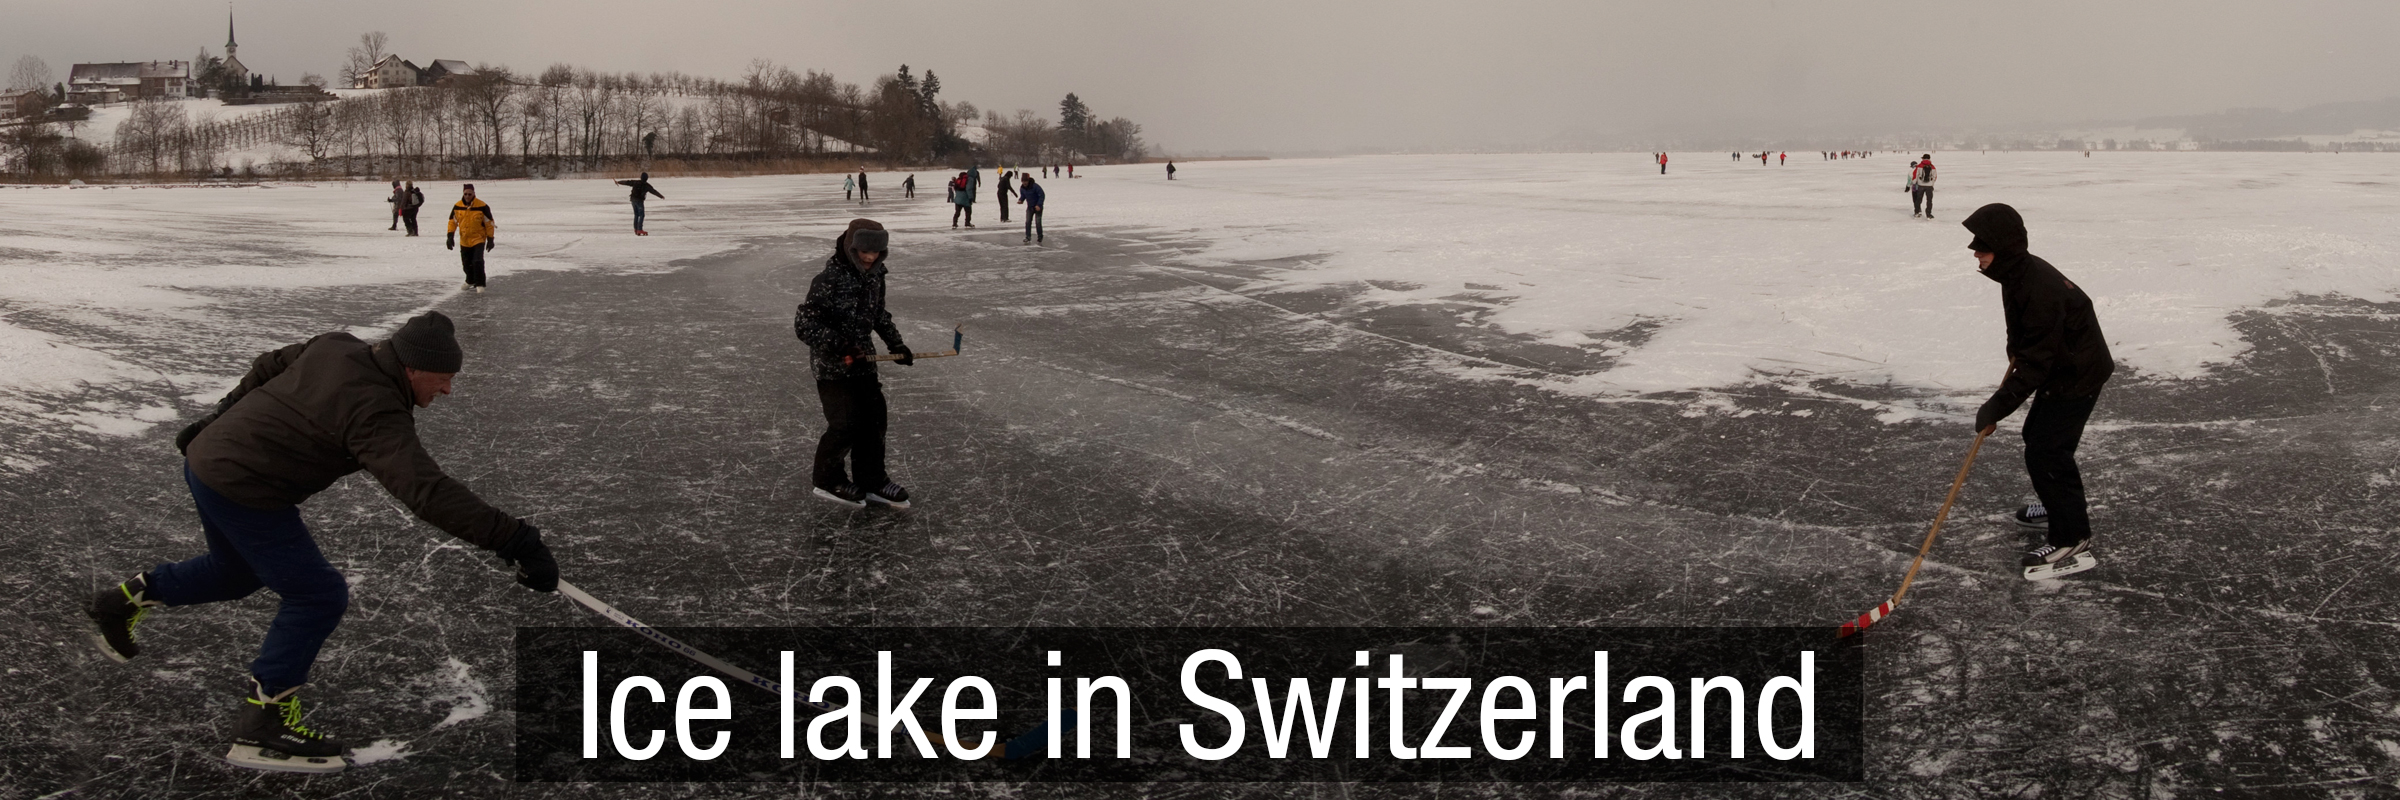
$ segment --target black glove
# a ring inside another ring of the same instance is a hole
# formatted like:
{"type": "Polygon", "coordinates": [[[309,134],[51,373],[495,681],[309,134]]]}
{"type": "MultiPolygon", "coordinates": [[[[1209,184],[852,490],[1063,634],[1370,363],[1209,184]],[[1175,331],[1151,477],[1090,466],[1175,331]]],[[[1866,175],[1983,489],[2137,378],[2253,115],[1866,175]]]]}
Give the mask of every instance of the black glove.
{"type": "Polygon", "coordinates": [[[528,588],[540,592],[556,592],[560,574],[557,563],[541,538],[538,530],[533,524],[520,522],[519,531],[496,551],[505,565],[515,566],[515,581],[528,588]]]}
{"type": "Polygon", "coordinates": [[[892,348],[893,353],[899,357],[893,362],[901,366],[909,366],[913,365],[914,357],[913,351],[909,350],[904,343],[892,348]]]}
{"type": "Polygon", "coordinates": [[[481,245],[487,250],[492,249],[496,247],[496,237],[487,237],[486,241],[481,245]]]}
{"type": "Polygon", "coordinates": [[[213,417],[194,422],[180,431],[175,440],[175,445],[179,453],[185,453],[189,446],[210,422],[213,417]]]}
{"type": "Polygon", "coordinates": [[[2001,410],[1995,401],[1988,401],[1978,410],[1974,429],[1978,434],[1994,427],[1999,421],[2007,416],[2007,411],[2001,410]]]}
{"type": "Polygon", "coordinates": [[[445,249],[455,249],[455,233],[451,233],[445,235],[445,249]]]}

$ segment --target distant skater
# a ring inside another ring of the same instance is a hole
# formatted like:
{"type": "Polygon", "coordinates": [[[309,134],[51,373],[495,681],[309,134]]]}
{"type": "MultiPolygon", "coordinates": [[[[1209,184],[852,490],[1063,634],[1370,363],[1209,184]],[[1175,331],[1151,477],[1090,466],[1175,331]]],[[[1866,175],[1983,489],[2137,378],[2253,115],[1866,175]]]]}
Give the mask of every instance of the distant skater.
{"type": "Polygon", "coordinates": [[[904,199],[914,199],[915,180],[912,172],[905,179],[903,184],[904,192],[904,199]]]}
{"type": "Polygon", "coordinates": [[[1788,152],[1778,151],[1778,165],[1784,165],[1788,160],[1788,152]]]}
{"type": "Polygon", "coordinates": [[[859,202],[864,203],[870,199],[868,173],[862,168],[861,172],[857,176],[859,196],[859,202]]]}
{"type": "Polygon", "coordinates": [[[1072,179],[1077,177],[1075,174],[1074,166],[1071,162],[1066,165],[1067,175],[1068,178],[1072,179]]]}
{"type": "Polygon", "coordinates": [[[386,230],[398,231],[406,206],[406,194],[401,181],[395,179],[391,185],[391,193],[388,199],[391,216],[391,225],[386,230]]]}
{"type": "Polygon", "coordinates": [[[1933,199],[1936,170],[1930,159],[1930,154],[1926,154],[1921,162],[1912,165],[1907,186],[1912,198],[1912,217],[1920,217],[1928,219],[1933,218],[1933,199]]]}
{"type": "Polygon", "coordinates": [[[420,210],[426,201],[423,192],[411,182],[406,183],[405,192],[407,196],[402,213],[402,219],[407,231],[406,236],[414,237],[419,235],[418,215],[420,210]]]}
{"type": "Polygon", "coordinates": [[[496,222],[488,204],[478,199],[473,184],[465,184],[462,190],[462,198],[455,206],[450,216],[445,247],[459,250],[465,278],[463,289],[481,293],[486,289],[485,253],[495,246],[496,222]]]}
{"type": "Polygon", "coordinates": [[[948,184],[948,193],[951,201],[954,205],[952,224],[954,229],[960,226],[960,219],[963,214],[966,228],[973,228],[972,217],[973,192],[969,173],[963,171],[948,184]]]}
{"type": "Polygon", "coordinates": [[[1004,172],[996,183],[995,197],[1000,213],[1000,220],[1004,222],[1010,221],[1010,212],[1009,205],[1011,198],[1014,193],[1008,179],[1008,174],[1004,172]]]}
{"type": "Polygon", "coordinates": [[[845,192],[845,201],[853,200],[853,194],[856,187],[856,178],[846,174],[844,186],[845,192]]]}
{"type": "Polygon", "coordinates": [[[1019,202],[1028,206],[1025,212],[1025,223],[1028,242],[1040,242],[1043,238],[1042,222],[1046,195],[1045,190],[1035,182],[1031,175],[1022,176],[1022,185],[1018,192],[1019,202]]]}
{"type": "Polygon", "coordinates": [[[1167,180],[1175,180],[1175,174],[1177,171],[1175,164],[1170,160],[1166,165],[1167,180]]]}
{"type": "Polygon", "coordinates": [[[1998,389],[1979,409],[1974,426],[1985,436],[2029,398],[2034,402],[2023,424],[2024,461],[2039,503],[2018,509],[2012,518],[2023,528],[2045,532],[2045,542],[2023,556],[2024,577],[2038,580],[2087,569],[2097,562],[2089,556],[2091,532],[2084,482],[2074,456],[2101,389],[2115,367],[2088,295],[2047,261],[2028,253],[2028,236],[2021,216],[2009,205],[1994,203],[1979,208],[1962,223],[1974,236],[1970,245],[1982,274],[2001,285],[2010,370],[1998,389]]]}
{"type": "Polygon", "coordinates": [[[630,187],[631,191],[630,201],[633,209],[634,231],[639,236],[646,236],[645,222],[646,212],[645,205],[647,196],[655,195],[660,199],[666,199],[649,182],[647,173],[643,172],[638,179],[614,182],[618,185],[630,187]]]}

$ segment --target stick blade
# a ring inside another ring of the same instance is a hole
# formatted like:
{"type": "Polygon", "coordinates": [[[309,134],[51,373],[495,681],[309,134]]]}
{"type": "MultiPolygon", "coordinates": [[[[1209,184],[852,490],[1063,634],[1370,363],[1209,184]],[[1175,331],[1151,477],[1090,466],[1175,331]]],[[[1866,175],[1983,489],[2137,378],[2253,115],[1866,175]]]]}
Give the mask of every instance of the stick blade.
{"type": "Polygon", "coordinates": [[[1891,613],[1893,606],[1892,601],[1886,601],[1875,608],[1858,616],[1855,620],[1841,625],[1837,632],[1837,638],[1847,638],[1862,632],[1868,627],[1891,613]]]}

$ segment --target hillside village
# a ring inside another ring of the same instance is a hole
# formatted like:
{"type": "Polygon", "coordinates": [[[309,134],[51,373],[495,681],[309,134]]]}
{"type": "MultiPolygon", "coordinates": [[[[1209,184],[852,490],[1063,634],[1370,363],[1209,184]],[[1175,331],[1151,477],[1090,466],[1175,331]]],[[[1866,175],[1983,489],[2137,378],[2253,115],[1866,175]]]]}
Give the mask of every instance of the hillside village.
{"type": "Polygon", "coordinates": [[[1142,160],[1147,155],[1138,125],[1121,117],[1103,119],[1070,92],[1054,120],[1026,109],[1007,115],[944,99],[934,70],[915,73],[905,65],[862,86],[813,70],[798,72],[759,58],[735,81],[671,73],[611,74],[558,63],[535,72],[454,58],[411,59],[394,50],[383,32],[364,33],[331,79],[309,72],[293,82],[253,71],[241,59],[234,18],[228,13],[222,57],[202,48],[194,59],[73,63],[61,80],[38,57],[20,57],[0,98],[0,173],[7,181],[126,180],[230,180],[367,177],[407,173],[429,177],[558,177],[631,165],[666,172],[758,173],[847,170],[865,162],[889,164],[998,163],[1102,164],[1142,160]]]}

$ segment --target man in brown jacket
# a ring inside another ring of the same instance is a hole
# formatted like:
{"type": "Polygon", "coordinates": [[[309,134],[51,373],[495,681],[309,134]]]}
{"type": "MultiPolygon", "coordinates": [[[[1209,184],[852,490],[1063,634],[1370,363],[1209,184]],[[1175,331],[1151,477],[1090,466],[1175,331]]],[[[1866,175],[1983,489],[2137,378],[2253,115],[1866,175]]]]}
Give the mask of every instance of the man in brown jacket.
{"type": "Polygon", "coordinates": [[[347,583],[322,554],[299,515],[298,504],[345,476],[364,469],[421,519],[514,565],[518,582],[537,591],[556,591],[558,567],[534,526],[491,507],[437,465],[419,440],[412,413],[447,394],[463,360],[450,319],[436,311],[408,320],[390,340],[370,345],[347,333],[331,333],[260,355],[212,415],[184,429],[176,441],[187,457],[183,476],[198,508],[209,551],[182,562],[163,563],[95,596],[89,608],[103,654],[120,663],[139,654],[133,628],[151,608],[238,600],[266,587],[282,599],[259,655],[249,666],[252,693],[240,710],[230,761],[244,766],[285,771],[328,772],[342,769],[341,744],[301,725],[297,690],[348,605],[347,583]]]}

